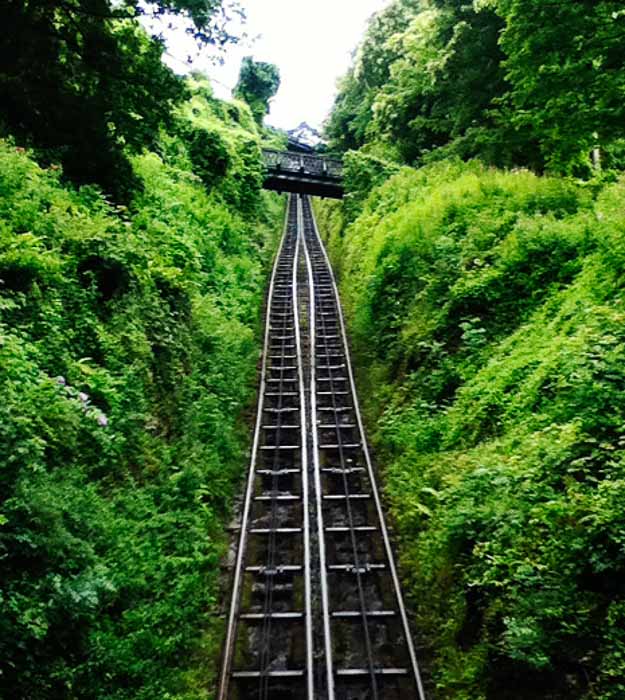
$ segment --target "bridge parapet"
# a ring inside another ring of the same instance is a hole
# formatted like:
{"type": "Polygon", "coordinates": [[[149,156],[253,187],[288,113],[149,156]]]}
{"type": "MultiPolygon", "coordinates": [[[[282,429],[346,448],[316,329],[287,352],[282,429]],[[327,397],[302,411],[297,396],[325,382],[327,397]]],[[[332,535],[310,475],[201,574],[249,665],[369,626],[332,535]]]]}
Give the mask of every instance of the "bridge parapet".
{"type": "Polygon", "coordinates": [[[343,166],[340,160],[326,157],[269,149],[264,149],[263,153],[266,167],[270,169],[277,169],[294,172],[303,172],[307,174],[341,178],[343,166]]]}
{"type": "Polygon", "coordinates": [[[326,197],[339,198],[343,197],[342,164],[340,160],[326,157],[269,149],[263,149],[263,155],[266,169],[265,188],[276,191],[301,193],[326,197]]]}

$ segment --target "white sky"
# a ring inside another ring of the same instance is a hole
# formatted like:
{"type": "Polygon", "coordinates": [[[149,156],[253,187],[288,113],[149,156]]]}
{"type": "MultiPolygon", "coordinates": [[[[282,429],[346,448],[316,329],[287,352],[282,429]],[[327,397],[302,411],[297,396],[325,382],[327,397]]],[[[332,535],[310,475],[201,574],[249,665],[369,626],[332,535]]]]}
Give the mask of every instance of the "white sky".
{"type": "MultiPolygon", "coordinates": [[[[390,0],[241,0],[247,16],[245,31],[248,36],[257,38],[242,45],[228,47],[223,66],[210,65],[208,50],[194,60],[192,67],[209,73],[218,96],[227,98],[236,83],[242,57],[252,55],[255,60],[272,62],[278,66],[281,76],[281,88],[272,103],[268,123],[285,129],[294,128],[304,121],[318,129],[330,110],[336,90],[336,81],[349,68],[352,53],[363,34],[369,17],[388,4],[390,0]]],[[[196,55],[192,44],[182,30],[165,32],[171,56],[165,59],[176,72],[182,72],[188,55],[196,55]]]]}

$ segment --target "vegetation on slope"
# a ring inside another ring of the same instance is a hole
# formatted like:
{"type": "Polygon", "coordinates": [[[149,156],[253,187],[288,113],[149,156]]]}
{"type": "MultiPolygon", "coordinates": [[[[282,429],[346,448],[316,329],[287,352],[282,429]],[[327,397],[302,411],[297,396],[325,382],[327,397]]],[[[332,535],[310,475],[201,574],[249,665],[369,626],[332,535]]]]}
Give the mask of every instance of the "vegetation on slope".
{"type": "Polygon", "coordinates": [[[505,698],[621,698],[625,693],[625,588],[625,523],[622,504],[625,493],[625,391],[623,313],[625,257],[625,178],[602,189],[522,172],[503,173],[478,164],[447,161],[418,170],[404,168],[371,193],[355,220],[345,228],[340,204],[321,204],[318,212],[336,264],[361,375],[369,421],[402,545],[403,568],[417,617],[416,628],[432,648],[436,698],[505,698]]]}
{"type": "Polygon", "coordinates": [[[396,0],[374,18],[339,91],[327,128],[333,147],[345,152],[345,202],[318,205],[320,220],[339,274],[369,421],[401,543],[403,567],[417,618],[416,630],[431,650],[435,697],[457,700],[614,699],[625,697],[625,523],[622,506],[625,495],[624,248],[623,106],[625,14],[619,2],[545,2],[541,0],[396,0]]]}
{"type": "Polygon", "coordinates": [[[0,16],[3,25],[12,29],[0,36],[0,134],[13,136],[20,145],[33,148],[41,163],[62,163],[65,174],[80,184],[96,182],[119,200],[127,201],[140,184],[131,167],[130,156],[157,145],[159,126],[172,127],[174,106],[185,98],[185,85],[161,62],[164,46],[162,36],[149,36],[138,22],[139,17],[177,14],[189,18],[191,30],[200,45],[223,44],[237,40],[228,32],[229,0],[158,0],[150,3],[128,0],[12,0],[1,5],[0,16]]]}
{"type": "Polygon", "coordinates": [[[590,151],[600,147],[605,165],[623,165],[625,60],[622,47],[625,36],[625,11],[620,0],[575,1],[517,0],[396,0],[373,18],[352,67],[342,81],[328,128],[333,146],[340,149],[381,148],[410,165],[455,154],[464,158],[477,156],[499,166],[517,165],[585,176],[590,168],[590,151]]]}
{"type": "Polygon", "coordinates": [[[126,207],[111,204],[96,187],[67,185],[58,166],[42,167],[10,140],[0,141],[0,485],[0,648],[2,652],[0,695],[31,700],[57,698],[208,698],[218,637],[214,615],[219,562],[225,543],[223,524],[244,465],[247,430],[240,429],[240,414],[251,398],[259,349],[259,313],[282,210],[280,199],[261,193],[260,135],[247,105],[215,101],[207,84],[196,77],[184,88],[191,98],[172,114],[169,131],[156,134],[153,151],[125,152],[137,184],[126,207]]]}

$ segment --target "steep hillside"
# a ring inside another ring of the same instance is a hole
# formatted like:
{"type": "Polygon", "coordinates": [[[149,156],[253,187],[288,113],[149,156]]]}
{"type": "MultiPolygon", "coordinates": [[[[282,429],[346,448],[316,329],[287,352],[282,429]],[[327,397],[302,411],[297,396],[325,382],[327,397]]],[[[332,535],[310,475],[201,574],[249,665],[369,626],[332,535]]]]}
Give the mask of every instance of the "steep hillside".
{"type": "Polygon", "coordinates": [[[534,170],[586,177],[599,166],[625,168],[625,112],[624,108],[625,62],[622,46],[625,39],[625,11],[620,1],[566,2],[538,0],[391,0],[373,17],[354,56],[353,63],[340,82],[333,110],[325,127],[332,147],[343,151],[376,145],[408,165],[420,165],[451,156],[477,158],[499,167],[524,166],[534,170]]]}
{"type": "Polygon", "coordinates": [[[154,150],[130,157],[135,180],[139,182],[127,207],[111,205],[95,187],[73,188],[61,180],[59,166],[41,167],[9,140],[0,141],[0,482],[0,637],[2,654],[0,696],[36,699],[67,698],[201,698],[209,695],[221,623],[214,618],[217,577],[225,543],[223,526],[244,470],[248,431],[240,415],[253,396],[259,350],[260,313],[269,265],[281,229],[282,199],[261,192],[260,134],[247,105],[216,101],[198,78],[189,84],[191,99],[177,110],[170,133],[161,132],[154,150]]]}
{"type": "Polygon", "coordinates": [[[474,163],[447,161],[418,170],[403,167],[364,199],[352,195],[347,204],[319,203],[318,212],[340,279],[369,424],[400,539],[404,578],[408,580],[419,634],[430,649],[438,699],[615,699],[625,697],[625,519],[623,505],[625,494],[625,318],[623,307],[625,260],[625,178],[603,186],[537,176],[527,171],[502,172],[474,163]]]}

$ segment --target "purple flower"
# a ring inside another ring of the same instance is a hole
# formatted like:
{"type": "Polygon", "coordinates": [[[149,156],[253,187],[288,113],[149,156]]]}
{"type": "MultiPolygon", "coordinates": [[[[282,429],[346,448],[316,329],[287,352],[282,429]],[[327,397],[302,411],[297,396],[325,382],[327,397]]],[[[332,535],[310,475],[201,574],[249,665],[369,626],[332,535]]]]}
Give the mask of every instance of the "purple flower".
{"type": "Polygon", "coordinates": [[[79,399],[84,403],[86,403],[89,399],[88,395],[84,392],[79,392],[78,395],[79,399]]]}
{"type": "Polygon", "coordinates": [[[105,414],[99,414],[97,418],[97,421],[100,426],[105,427],[108,425],[108,420],[105,414]]]}
{"type": "Polygon", "coordinates": [[[60,376],[56,377],[56,382],[61,386],[66,386],[67,383],[65,378],[63,376],[60,376]]]}

